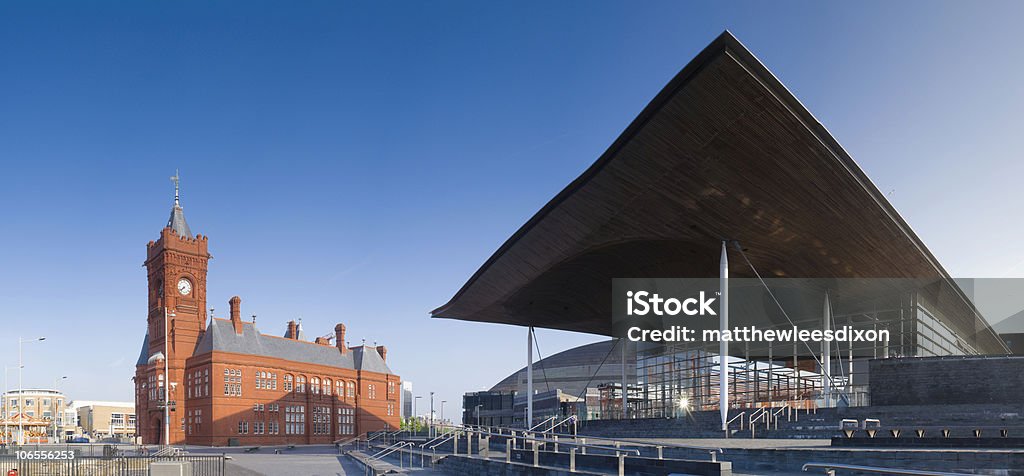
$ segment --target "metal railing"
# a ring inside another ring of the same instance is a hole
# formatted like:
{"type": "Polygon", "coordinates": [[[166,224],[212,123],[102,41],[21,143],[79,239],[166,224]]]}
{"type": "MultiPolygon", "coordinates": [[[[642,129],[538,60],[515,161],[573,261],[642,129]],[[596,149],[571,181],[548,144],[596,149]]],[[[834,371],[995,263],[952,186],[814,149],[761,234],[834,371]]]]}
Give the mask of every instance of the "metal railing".
{"type": "Polygon", "coordinates": [[[150,463],[183,461],[191,463],[193,476],[224,476],[227,457],[223,455],[214,455],[140,456],[95,457],[91,456],[76,457],[72,459],[39,459],[33,460],[19,459],[14,455],[0,455],[0,466],[6,470],[17,468],[19,476],[48,476],[52,475],[73,476],[103,475],[108,476],[143,476],[149,474],[150,463]]]}
{"type": "Polygon", "coordinates": [[[774,425],[774,429],[778,430],[778,424],[779,416],[783,411],[791,410],[787,412],[787,421],[792,421],[792,413],[791,408],[788,403],[770,412],[770,417],[771,421],[774,425]]]}
{"type": "Polygon", "coordinates": [[[766,407],[762,407],[757,410],[751,413],[748,420],[748,424],[751,434],[751,438],[755,438],[755,428],[754,424],[760,421],[764,418],[766,422],[766,430],[769,423],[766,417],[769,413],[766,407]]]}
{"type": "Polygon", "coordinates": [[[810,469],[822,469],[827,475],[831,476],[835,475],[836,470],[899,475],[916,476],[975,476],[970,474],[919,470],[877,467],[834,463],[821,463],[811,462],[803,465],[802,470],[806,472],[810,469]]]}
{"type": "Polygon", "coordinates": [[[539,423],[529,428],[527,431],[533,431],[551,421],[555,420],[558,417],[552,416],[547,418],[539,423]]]}
{"type": "Polygon", "coordinates": [[[577,415],[572,415],[560,421],[553,422],[547,429],[541,432],[544,433],[553,432],[555,428],[557,428],[565,424],[570,422],[574,423],[573,430],[575,435],[576,431],[576,426],[575,424],[577,419],[577,415]]]}
{"type": "Polygon", "coordinates": [[[746,411],[742,411],[736,415],[726,421],[726,428],[728,432],[729,425],[731,425],[733,421],[739,419],[740,423],[740,431],[744,430],[744,421],[743,417],[746,415],[746,411]]]}
{"type": "MultiPolygon", "coordinates": [[[[673,448],[705,451],[709,453],[712,461],[717,461],[717,455],[725,452],[721,447],[663,443],[656,444],[626,439],[620,439],[548,432],[543,434],[556,439],[546,440],[554,444],[565,444],[570,443],[574,440],[579,440],[585,444],[587,440],[607,442],[614,444],[648,448],[655,448],[661,458],[664,448],[673,448]],[[561,438],[568,438],[568,441],[561,438]]],[[[476,427],[465,424],[462,428],[471,431],[481,432],[486,435],[503,437],[513,439],[528,436],[530,432],[519,429],[503,427],[476,427]],[[509,434],[503,432],[508,430],[509,434]]]]}
{"type": "Polygon", "coordinates": [[[334,443],[339,452],[340,453],[346,445],[353,443],[357,443],[356,444],[358,448],[358,442],[362,436],[356,436],[351,438],[346,439],[336,440],[334,443]]]}

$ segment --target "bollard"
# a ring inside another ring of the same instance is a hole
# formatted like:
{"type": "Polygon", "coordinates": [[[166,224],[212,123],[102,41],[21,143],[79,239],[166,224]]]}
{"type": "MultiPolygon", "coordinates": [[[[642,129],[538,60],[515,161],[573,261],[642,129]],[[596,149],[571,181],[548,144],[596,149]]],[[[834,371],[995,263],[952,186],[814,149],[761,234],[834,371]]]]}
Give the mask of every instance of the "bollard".
{"type": "Polygon", "coordinates": [[[619,453],[618,458],[618,475],[620,476],[624,476],[624,469],[625,455],[619,453]]]}
{"type": "Polygon", "coordinates": [[[577,449],[575,448],[570,448],[569,469],[570,472],[575,472],[576,466],[576,453],[577,449]]]}

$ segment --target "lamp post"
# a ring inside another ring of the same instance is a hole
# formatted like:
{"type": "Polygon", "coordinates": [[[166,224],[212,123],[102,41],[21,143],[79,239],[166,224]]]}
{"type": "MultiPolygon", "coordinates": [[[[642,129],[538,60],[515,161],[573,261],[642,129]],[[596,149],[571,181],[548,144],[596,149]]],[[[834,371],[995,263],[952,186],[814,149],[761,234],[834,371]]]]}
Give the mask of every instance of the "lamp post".
{"type": "Polygon", "coordinates": [[[429,437],[433,437],[433,432],[434,410],[434,393],[436,392],[430,391],[430,411],[429,418],[428,433],[429,437]]]}
{"type": "Polygon", "coordinates": [[[169,341],[168,318],[176,317],[176,313],[168,311],[166,306],[164,312],[165,316],[164,323],[164,383],[164,444],[169,446],[170,442],[169,438],[170,428],[170,409],[169,390],[170,386],[169,363],[169,341]]]}
{"type": "Polygon", "coordinates": [[[1,415],[4,419],[10,416],[10,410],[9,399],[6,398],[9,391],[9,387],[8,383],[9,381],[8,376],[9,370],[18,368],[14,366],[5,366],[4,393],[5,400],[0,403],[3,409],[3,415],[1,415]]]}
{"type": "Polygon", "coordinates": [[[67,376],[63,376],[59,377],[54,377],[54,390],[56,394],[52,399],[53,409],[52,415],[53,427],[53,433],[54,443],[59,443],[57,436],[57,418],[59,407],[57,403],[57,396],[59,393],[58,388],[58,384],[60,380],[64,380],[68,378],[67,376]]]}
{"type": "Polygon", "coordinates": [[[19,345],[19,434],[18,438],[19,446],[24,444],[23,424],[24,416],[24,411],[23,407],[24,399],[23,372],[24,363],[23,362],[23,344],[27,342],[44,341],[46,337],[40,337],[33,339],[26,339],[19,337],[18,343],[19,345]]]}
{"type": "Polygon", "coordinates": [[[423,397],[421,396],[416,396],[414,397],[413,406],[413,412],[412,416],[414,422],[418,422],[419,419],[416,410],[416,401],[421,398],[423,397]]]}
{"type": "Polygon", "coordinates": [[[440,417],[441,425],[444,425],[444,417],[443,413],[444,409],[444,405],[446,402],[446,400],[442,400],[440,406],[440,417]]]}

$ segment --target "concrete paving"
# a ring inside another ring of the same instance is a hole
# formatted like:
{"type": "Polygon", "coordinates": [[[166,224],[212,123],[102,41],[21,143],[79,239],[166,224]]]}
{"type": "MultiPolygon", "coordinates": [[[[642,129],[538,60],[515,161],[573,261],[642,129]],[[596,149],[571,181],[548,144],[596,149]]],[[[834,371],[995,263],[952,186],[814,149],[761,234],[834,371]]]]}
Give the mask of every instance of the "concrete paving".
{"type": "MultiPolygon", "coordinates": [[[[363,467],[346,456],[338,454],[334,446],[324,445],[311,445],[309,446],[297,446],[291,449],[284,447],[260,447],[258,451],[248,452],[244,451],[250,447],[217,448],[192,446],[185,448],[191,454],[226,454],[232,458],[226,465],[228,476],[276,476],[285,475],[308,476],[362,476],[366,473],[363,467]]],[[[443,474],[429,469],[413,468],[408,473],[419,476],[430,476],[443,474]]],[[[397,464],[397,460],[388,462],[397,464]]]]}

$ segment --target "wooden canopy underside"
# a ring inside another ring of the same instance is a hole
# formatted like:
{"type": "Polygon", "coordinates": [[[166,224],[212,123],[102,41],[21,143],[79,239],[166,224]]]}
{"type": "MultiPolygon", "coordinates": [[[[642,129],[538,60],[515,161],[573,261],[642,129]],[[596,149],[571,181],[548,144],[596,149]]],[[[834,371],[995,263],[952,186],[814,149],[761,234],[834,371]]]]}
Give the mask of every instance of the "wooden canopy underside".
{"type": "MultiPolygon", "coordinates": [[[[448,303],[431,312],[434,317],[551,328],[607,335],[611,333],[611,279],[629,277],[717,277],[721,240],[737,240],[756,269],[766,277],[851,278],[858,277],[933,278],[951,283],[946,272],[885,198],[828,132],[747,49],[726,31],[689,63],[654,99],[595,164],[563,190],[497,250],[448,303]]],[[[985,329],[981,348],[1006,348],[955,285],[951,287],[961,299],[947,300],[947,314],[957,316],[956,328],[985,329]]],[[[752,276],[739,254],[733,253],[730,273],[734,276],[752,276]]]]}

